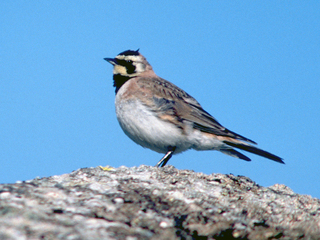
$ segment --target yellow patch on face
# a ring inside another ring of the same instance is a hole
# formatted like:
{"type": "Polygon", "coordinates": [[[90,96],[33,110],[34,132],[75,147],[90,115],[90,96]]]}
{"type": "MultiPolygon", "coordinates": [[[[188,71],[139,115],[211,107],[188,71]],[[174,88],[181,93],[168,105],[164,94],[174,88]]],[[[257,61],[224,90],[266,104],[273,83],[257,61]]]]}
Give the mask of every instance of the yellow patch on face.
{"type": "Polygon", "coordinates": [[[113,70],[113,74],[127,75],[127,69],[123,66],[119,65],[115,65],[113,70]]]}

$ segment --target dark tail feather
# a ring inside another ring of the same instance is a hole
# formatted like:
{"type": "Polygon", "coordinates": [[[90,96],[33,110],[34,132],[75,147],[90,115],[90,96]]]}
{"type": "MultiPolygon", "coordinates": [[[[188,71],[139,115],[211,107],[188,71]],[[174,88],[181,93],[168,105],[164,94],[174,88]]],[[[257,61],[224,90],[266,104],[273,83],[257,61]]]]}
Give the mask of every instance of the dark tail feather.
{"type": "Polygon", "coordinates": [[[220,152],[221,150],[221,152],[230,156],[235,157],[246,161],[250,161],[252,160],[241,153],[231,148],[226,148],[224,149],[219,149],[220,152]]]}
{"type": "Polygon", "coordinates": [[[283,164],[285,163],[281,160],[283,159],[279,157],[266,151],[260,149],[253,146],[240,143],[237,143],[226,141],[223,142],[230,146],[243,150],[256,154],[261,156],[272,160],[283,164]]]}

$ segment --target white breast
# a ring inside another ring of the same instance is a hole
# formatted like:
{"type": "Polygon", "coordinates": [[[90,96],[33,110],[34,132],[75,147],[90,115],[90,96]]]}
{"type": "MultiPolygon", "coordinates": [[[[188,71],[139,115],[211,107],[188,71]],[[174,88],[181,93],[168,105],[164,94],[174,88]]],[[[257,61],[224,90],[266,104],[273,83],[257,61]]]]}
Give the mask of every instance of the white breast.
{"type": "Polygon", "coordinates": [[[118,102],[116,101],[116,110],[117,118],[121,127],[127,136],[130,137],[133,141],[142,146],[153,150],[160,153],[166,153],[169,146],[177,146],[176,153],[184,151],[190,148],[192,144],[188,142],[187,137],[183,135],[181,130],[171,123],[162,120],[157,117],[154,112],[151,111],[139,101],[130,100],[126,102],[122,101],[118,102]]]}
{"type": "Polygon", "coordinates": [[[115,102],[117,118],[121,127],[127,136],[131,138],[135,142],[140,145],[160,153],[166,153],[169,146],[177,146],[175,153],[178,153],[186,150],[192,147],[192,143],[188,142],[188,137],[183,134],[181,130],[173,124],[159,119],[154,112],[144,105],[137,99],[129,98],[131,99],[125,100],[121,99],[121,91],[125,91],[122,88],[127,86],[123,85],[117,94],[115,102]]]}
{"type": "Polygon", "coordinates": [[[166,153],[169,146],[176,146],[175,154],[192,148],[196,150],[211,150],[215,149],[217,150],[224,146],[222,142],[212,136],[206,135],[193,128],[191,122],[185,122],[184,131],[172,123],[161,119],[157,117],[155,112],[152,111],[137,98],[130,97],[130,98],[123,99],[122,95],[130,84],[126,83],[121,87],[116,95],[115,103],[117,118],[121,127],[127,136],[140,145],[160,153],[166,153]]]}

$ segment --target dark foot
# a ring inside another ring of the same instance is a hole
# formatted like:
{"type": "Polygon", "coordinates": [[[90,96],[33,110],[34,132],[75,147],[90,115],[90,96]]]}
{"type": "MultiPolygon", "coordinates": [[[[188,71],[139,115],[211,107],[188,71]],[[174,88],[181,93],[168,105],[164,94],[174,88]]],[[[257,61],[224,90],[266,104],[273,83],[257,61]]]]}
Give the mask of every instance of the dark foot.
{"type": "Polygon", "coordinates": [[[155,166],[156,167],[164,167],[170,159],[171,158],[173,154],[176,149],[176,147],[170,147],[169,146],[168,151],[165,155],[155,166]]]}

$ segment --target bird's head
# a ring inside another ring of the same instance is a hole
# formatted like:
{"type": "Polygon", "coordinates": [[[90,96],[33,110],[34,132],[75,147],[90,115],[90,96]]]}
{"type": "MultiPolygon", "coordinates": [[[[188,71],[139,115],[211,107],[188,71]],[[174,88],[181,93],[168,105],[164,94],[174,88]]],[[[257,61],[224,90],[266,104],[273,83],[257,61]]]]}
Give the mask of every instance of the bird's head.
{"type": "Polygon", "coordinates": [[[120,53],[114,58],[103,58],[114,66],[113,73],[115,75],[119,75],[123,77],[127,77],[130,78],[135,77],[144,72],[152,69],[151,65],[149,64],[144,56],[139,53],[139,49],[135,51],[132,50],[128,50],[120,53]]]}

